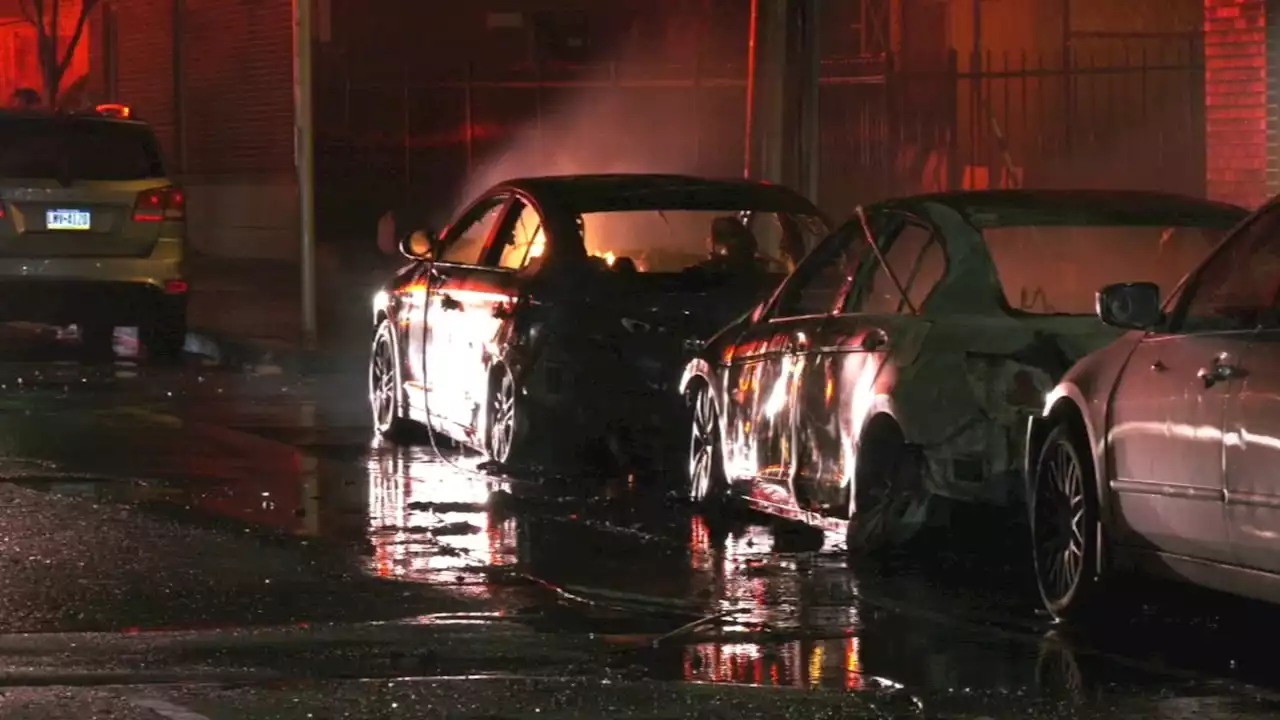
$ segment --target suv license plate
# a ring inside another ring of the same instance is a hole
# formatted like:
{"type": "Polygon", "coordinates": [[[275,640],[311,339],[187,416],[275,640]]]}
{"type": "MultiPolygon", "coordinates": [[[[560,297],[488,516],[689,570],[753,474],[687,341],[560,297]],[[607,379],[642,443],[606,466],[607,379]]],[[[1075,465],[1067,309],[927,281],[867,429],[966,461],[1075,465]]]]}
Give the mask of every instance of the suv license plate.
{"type": "Polygon", "coordinates": [[[91,215],[88,211],[58,209],[46,211],[46,228],[50,230],[89,230],[91,226],[91,215]]]}

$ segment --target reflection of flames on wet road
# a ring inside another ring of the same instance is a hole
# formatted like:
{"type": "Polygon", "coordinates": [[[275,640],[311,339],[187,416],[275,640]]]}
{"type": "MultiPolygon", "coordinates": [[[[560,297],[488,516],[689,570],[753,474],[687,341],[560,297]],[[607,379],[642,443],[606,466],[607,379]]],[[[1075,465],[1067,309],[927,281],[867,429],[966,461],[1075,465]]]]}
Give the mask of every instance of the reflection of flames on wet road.
{"type": "Polygon", "coordinates": [[[473,573],[512,563],[515,555],[515,519],[504,519],[489,509],[492,484],[472,472],[475,461],[458,460],[460,468],[442,461],[428,448],[376,448],[370,462],[369,538],[373,548],[373,570],[378,576],[457,587],[466,594],[489,595],[488,582],[473,573]]]}
{"type": "Polygon", "coordinates": [[[842,687],[849,690],[864,689],[859,659],[859,639],[854,637],[833,640],[776,642],[767,645],[752,643],[703,643],[686,647],[684,655],[684,680],[702,682],[800,687],[842,687]]]}
{"type": "Polygon", "coordinates": [[[773,534],[766,527],[750,526],[727,539],[722,550],[714,547],[711,532],[704,519],[695,515],[691,520],[690,569],[696,574],[708,575],[714,593],[712,613],[733,613],[720,630],[732,640],[691,644],[683,650],[683,676],[689,681],[802,687],[838,684],[847,689],[862,688],[858,637],[851,636],[827,640],[785,640],[779,637],[789,629],[811,628],[815,624],[834,634],[853,634],[858,628],[857,610],[849,598],[813,598],[814,578],[822,570],[803,566],[796,560],[772,552],[773,534]]]}

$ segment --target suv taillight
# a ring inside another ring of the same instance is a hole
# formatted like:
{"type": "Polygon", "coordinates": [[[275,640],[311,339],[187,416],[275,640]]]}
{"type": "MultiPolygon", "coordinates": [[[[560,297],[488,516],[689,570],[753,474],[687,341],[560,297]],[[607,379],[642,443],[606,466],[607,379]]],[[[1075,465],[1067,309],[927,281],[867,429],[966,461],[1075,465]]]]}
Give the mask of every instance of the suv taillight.
{"type": "Polygon", "coordinates": [[[169,186],[144,191],[139,193],[134,207],[133,220],[141,222],[155,222],[165,220],[180,220],[185,218],[185,195],[180,188],[169,186]]]}

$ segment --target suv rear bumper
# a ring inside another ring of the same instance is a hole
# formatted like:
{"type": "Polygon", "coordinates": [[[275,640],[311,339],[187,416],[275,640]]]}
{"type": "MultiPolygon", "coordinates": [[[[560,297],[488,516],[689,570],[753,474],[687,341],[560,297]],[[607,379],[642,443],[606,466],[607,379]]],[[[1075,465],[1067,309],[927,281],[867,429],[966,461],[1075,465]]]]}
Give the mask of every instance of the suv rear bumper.
{"type": "Polygon", "coordinates": [[[149,258],[74,258],[0,259],[0,321],[24,321],[57,324],[86,323],[110,323],[116,325],[141,325],[153,320],[185,313],[186,293],[166,293],[166,284],[184,279],[178,257],[166,258],[153,256],[149,258]]]}

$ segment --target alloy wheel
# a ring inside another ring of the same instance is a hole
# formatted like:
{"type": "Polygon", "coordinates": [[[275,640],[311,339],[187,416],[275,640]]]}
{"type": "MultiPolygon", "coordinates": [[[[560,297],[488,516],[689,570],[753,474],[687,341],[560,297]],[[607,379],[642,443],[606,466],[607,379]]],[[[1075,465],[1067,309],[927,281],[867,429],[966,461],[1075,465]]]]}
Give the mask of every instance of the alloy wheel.
{"type": "Polygon", "coordinates": [[[1048,600],[1055,601],[1066,598],[1077,585],[1085,568],[1086,532],[1086,491],[1083,472],[1079,460],[1066,441],[1058,441],[1046,461],[1041,463],[1035,489],[1034,539],[1037,571],[1042,590],[1048,600]]]}
{"type": "Polygon", "coordinates": [[[715,454],[719,448],[718,444],[716,416],[710,393],[704,388],[697,391],[694,403],[689,464],[690,482],[690,499],[699,502],[706,500],[713,490],[716,459],[715,454]]]}
{"type": "Polygon", "coordinates": [[[381,336],[376,343],[370,366],[369,385],[370,401],[375,429],[382,433],[388,430],[395,421],[396,411],[396,372],[394,356],[390,342],[385,336],[381,336]]]}
{"type": "Polygon", "coordinates": [[[504,373],[491,400],[489,442],[491,457],[502,464],[509,460],[516,430],[516,396],[514,380],[509,373],[504,373]]]}

